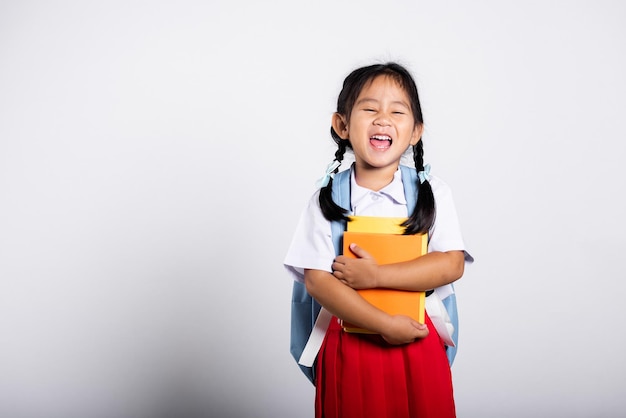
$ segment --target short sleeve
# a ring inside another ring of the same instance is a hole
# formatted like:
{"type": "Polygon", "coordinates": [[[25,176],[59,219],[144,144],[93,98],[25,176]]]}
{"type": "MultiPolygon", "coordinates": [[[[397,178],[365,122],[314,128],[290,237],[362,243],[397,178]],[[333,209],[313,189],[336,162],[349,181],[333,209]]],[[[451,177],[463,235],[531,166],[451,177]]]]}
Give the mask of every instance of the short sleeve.
{"type": "Polygon", "coordinates": [[[304,269],[314,269],[332,272],[332,263],[335,257],[335,251],[332,240],[331,225],[329,221],[324,218],[319,205],[319,191],[312,196],[307,205],[302,212],[289,248],[288,249],[284,262],[285,267],[293,279],[302,282],[304,278],[304,269]]]}
{"type": "Polygon", "coordinates": [[[429,181],[433,190],[436,208],[436,213],[435,222],[430,231],[429,252],[442,251],[440,252],[453,251],[464,251],[466,262],[473,262],[473,258],[466,249],[463,239],[453,198],[451,190],[449,186],[439,178],[433,176],[429,181]]]}

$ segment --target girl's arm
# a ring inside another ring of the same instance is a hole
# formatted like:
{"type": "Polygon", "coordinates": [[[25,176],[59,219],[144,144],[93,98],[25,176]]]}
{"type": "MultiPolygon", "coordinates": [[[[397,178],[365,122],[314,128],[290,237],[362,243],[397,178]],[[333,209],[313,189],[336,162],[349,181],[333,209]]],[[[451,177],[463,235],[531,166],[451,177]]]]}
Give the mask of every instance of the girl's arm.
{"type": "Polygon", "coordinates": [[[307,292],[331,313],[339,318],[382,335],[384,339],[393,344],[400,344],[412,342],[417,338],[422,338],[428,335],[428,328],[407,316],[399,315],[390,315],[372,305],[363,299],[355,290],[339,281],[329,272],[318,270],[306,269],[304,275],[307,292]]]}
{"type": "Polygon", "coordinates": [[[332,264],[334,278],[354,289],[360,289],[380,287],[416,291],[424,291],[454,282],[462,276],[464,270],[465,258],[464,251],[432,252],[410,261],[399,263],[380,265],[363,249],[352,243],[350,249],[360,258],[356,259],[339,255],[332,264]]]}

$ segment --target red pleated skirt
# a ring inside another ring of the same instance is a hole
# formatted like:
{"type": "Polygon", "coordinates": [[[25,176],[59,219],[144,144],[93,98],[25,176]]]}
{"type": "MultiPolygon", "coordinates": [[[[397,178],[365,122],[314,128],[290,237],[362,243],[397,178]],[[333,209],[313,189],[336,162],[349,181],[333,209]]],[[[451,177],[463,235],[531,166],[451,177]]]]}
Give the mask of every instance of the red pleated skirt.
{"type": "Polygon", "coordinates": [[[426,314],[426,323],[431,331],[427,337],[410,344],[390,345],[378,335],[344,333],[335,317],[332,319],[317,360],[315,414],[316,418],[450,418],[456,417],[450,368],[445,351],[445,347],[430,320],[426,314]]]}

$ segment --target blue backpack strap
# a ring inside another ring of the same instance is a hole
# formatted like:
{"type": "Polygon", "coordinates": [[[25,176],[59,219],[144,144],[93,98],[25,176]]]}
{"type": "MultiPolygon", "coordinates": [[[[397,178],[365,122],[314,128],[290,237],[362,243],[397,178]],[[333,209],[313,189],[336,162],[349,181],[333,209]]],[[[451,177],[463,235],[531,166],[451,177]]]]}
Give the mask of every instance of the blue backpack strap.
{"type": "MultiPolygon", "coordinates": [[[[314,326],[320,307],[308,293],[304,284],[294,280],[292,290],[291,313],[291,328],[290,351],[294,359],[298,362],[314,326]]],[[[310,381],[314,383],[314,368],[307,367],[297,364],[310,381]]]]}
{"type": "MultiPolygon", "coordinates": [[[[332,196],[333,200],[337,205],[350,212],[351,208],[350,195],[350,182],[352,169],[348,169],[336,174],[333,180],[332,189],[332,196]]],[[[340,255],[342,251],[342,243],[343,233],[346,228],[346,221],[331,221],[331,227],[332,237],[336,255],[340,255]]]]}
{"type": "MultiPolygon", "coordinates": [[[[455,344],[455,347],[446,346],[446,352],[449,362],[450,366],[452,366],[454,360],[457,352],[458,346],[458,329],[459,331],[457,305],[455,292],[443,299],[442,302],[447,312],[453,326],[454,326],[454,330],[452,334],[452,339],[455,344]]],[[[450,285],[454,288],[452,284],[450,285]]]]}
{"type": "MultiPolygon", "coordinates": [[[[402,176],[405,195],[405,199],[407,200],[407,209],[409,216],[414,212],[418,192],[417,187],[417,174],[416,169],[401,165],[400,167],[402,176]]],[[[452,339],[455,344],[455,347],[446,346],[446,352],[450,366],[452,366],[458,347],[458,316],[456,298],[455,294],[453,293],[442,300],[454,329],[452,336],[452,339]]]]}
{"type": "Polygon", "coordinates": [[[298,363],[314,326],[321,307],[307,292],[305,284],[294,280],[292,290],[291,313],[291,327],[290,352],[303,373],[314,385],[315,377],[315,367],[307,367],[298,363]]]}
{"type": "Polygon", "coordinates": [[[409,216],[412,214],[415,208],[417,197],[418,192],[417,187],[417,174],[416,170],[407,166],[401,165],[400,167],[402,178],[405,196],[407,203],[407,211],[409,216]]]}
{"type": "MultiPolygon", "coordinates": [[[[298,362],[314,327],[315,323],[320,311],[321,307],[307,292],[304,283],[294,281],[292,291],[291,314],[291,328],[290,351],[294,359],[298,362]]],[[[342,207],[350,210],[350,174],[351,170],[345,170],[336,174],[333,181],[332,191],[333,201],[342,207]]],[[[336,254],[339,254],[341,247],[341,241],[345,227],[345,221],[333,221],[331,225],[332,236],[336,254]]],[[[315,364],[311,367],[298,364],[301,370],[312,383],[315,384],[315,364]]]]}

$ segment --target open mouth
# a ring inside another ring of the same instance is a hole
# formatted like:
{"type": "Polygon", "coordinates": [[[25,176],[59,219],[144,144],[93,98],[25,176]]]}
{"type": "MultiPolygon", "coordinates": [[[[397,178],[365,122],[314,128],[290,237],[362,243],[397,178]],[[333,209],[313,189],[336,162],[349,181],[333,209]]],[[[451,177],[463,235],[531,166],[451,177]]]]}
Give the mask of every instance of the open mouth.
{"type": "Polygon", "coordinates": [[[370,138],[370,143],[374,148],[384,150],[384,149],[388,149],[391,145],[392,144],[392,140],[390,136],[384,135],[375,135],[371,137],[370,138]]]}

